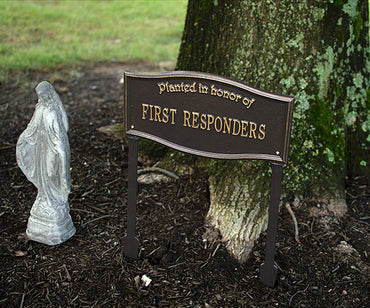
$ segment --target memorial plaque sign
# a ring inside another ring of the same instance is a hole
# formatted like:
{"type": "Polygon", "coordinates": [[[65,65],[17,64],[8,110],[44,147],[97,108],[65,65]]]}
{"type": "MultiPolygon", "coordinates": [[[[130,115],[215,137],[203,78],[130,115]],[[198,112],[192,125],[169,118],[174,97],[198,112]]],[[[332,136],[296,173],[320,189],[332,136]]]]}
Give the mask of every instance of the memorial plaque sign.
{"type": "Polygon", "coordinates": [[[215,75],[192,72],[175,71],[162,73],[124,72],[124,83],[125,123],[129,143],[128,210],[127,234],[124,240],[124,253],[130,257],[137,257],[139,244],[135,236],[136,224],[137,160],[137,143],[138,137],[146,138],[184,152],[200,156],[221,159],[255,159],[272,161],[271,191],[265,257],[265,262],[261,267],[261,281],[268,286],[274,286],[277,272],[274,262],[282,166],[287,162],[293,109],[293,97],[274,94],[253,88],[238,82],[215,75]]]}
{"type": "Polygon", "coordinates": [[[285,163],[287,161],[293,98],[265,92],[219,76],[201,73],[176,71],[164,73],[141,73],[125,72],[125,98],[127,121],[127,135],[147,138],[184,152],[207,157],[226,159],[261,159],[285,163]]]}

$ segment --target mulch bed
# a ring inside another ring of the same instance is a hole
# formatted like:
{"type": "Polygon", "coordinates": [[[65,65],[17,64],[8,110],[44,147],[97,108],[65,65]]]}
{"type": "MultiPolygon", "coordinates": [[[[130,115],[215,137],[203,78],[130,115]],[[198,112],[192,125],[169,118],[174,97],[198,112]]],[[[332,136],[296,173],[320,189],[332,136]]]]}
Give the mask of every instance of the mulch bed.
{"type": "Polygon", "coordinates": [[[120,64],[114,63],[65,71],[29,73],[30,82],[20,85],[15,80],[0,84],[0,239],[0,307],[238,307],[273,307],[277,306],[308,307],[367,307],[369,300],[370,233],[369,228],[370,213],[369,208],[370,192],[368,179],[359,177],[347,182],[348,215],[340,219],[309,216],[309,204],[293,208],[299,224],[300,244],[295,241],[292,219],[285,208],[281,208],[276,253],[276,260],[279,270],[276,288],[268,288],[259,281],[259,267],[264,257],[265,233],[258,240],[248,261],[241,265],[230,257],[221,241],[205,242],[202,236],[206,230],[204,221],[209,205],[207,178],[202,172],[184,174],[177,180],[152,184],[140,184],[138,188],[138,237],[141,243],[139,260],[126,259],[122,251],[122,239],[125,234],[127,194],[127,147],[120,141],[100,132],[97,128],[122,122],[123,92],[119,73],[124,69],[151,71],[159,69],[154,65],[143,63],[120,64]],[[51,247],[28,240],[25,233],[29,212],[36,195],[36,189],[25,177],[17,166],[15,156],[15,145],[20,134],[26,127],[34,111],[36,96],[33,89],[42,79],[51,80],[61,98],[69,117],[70,131],[72,191],[70,195],[71,215],[77,230],[76,235],[63,244],[51,247]],[[152,280],[148,286],[142,280],[144,274],[152,280]]]}

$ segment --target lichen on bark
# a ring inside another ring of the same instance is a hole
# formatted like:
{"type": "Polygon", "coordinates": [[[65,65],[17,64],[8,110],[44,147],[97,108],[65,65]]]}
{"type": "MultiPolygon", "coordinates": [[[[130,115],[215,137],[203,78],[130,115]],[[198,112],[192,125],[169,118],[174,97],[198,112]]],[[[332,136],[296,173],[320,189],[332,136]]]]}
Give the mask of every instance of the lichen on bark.
{"type": "MultiPolygon", "coordinates": [[[[178,60],[177,69],[209,72],[232,78],[258,88],[295,97],[295,102],[289,164],[284,168],[283,191],[284,196],[304,197],[309,195],[343,204],[345,178],[359,172],[368,172],[370,116],[369,111],[370,99],[369,76],[370,72],[368,0],[327,1],[299,1],[295,2],[281,1],[218,1],[217,5],[211,0],[196,1],[190,0],[183,39],[178,60]]],[[[236,221],[250,222],[248,207],[264,207],[260,203],[261,195],[267,187],[269,178],[261,174],[266,173],[266,165],[248,162],[233,176],[241,184],[237,187],[231,182],[219,182],[218,177],[224,178],[224,174],[218,170],[233,170],[234,163],[210,161],[204,164],[210,173],[212,186],[211,207],[217,204],[220,213],[227,213],[220,207],[229,208],[236,221]],[[232,210],[224,192],[233,186],[236,191],[229,198],[240,194],[238,211],[232,210]],[[247,176],[251,172],[241,170],[258,171],[259,175],[253,178],[247,176]]],[[[224,231],[227,239],[239,244],[241,237],[245,243],[254,239],[239,223],[240,233],[224,231]]],[[[233,225],[232,218],[224,220],[225,225],[233,225]]],[[[250,223],[255,226],[265,223],[250,223]]]]}

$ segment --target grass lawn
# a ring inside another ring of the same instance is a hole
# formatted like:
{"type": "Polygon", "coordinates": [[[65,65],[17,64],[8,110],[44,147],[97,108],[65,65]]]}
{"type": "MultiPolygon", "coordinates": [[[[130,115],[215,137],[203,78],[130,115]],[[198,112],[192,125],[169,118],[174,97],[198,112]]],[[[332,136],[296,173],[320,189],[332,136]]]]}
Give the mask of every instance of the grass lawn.
{"type": "Polygon", "coordinates": [[[92,0],[78,1],[38,1],[0,1],[0,80],[6,79],[8,73],[43,67],[44,68],[77,64],[81,62],[104,61],[130,61],[134,60],[157,61],[176,61],[178,51],[185,19],[187,0],[159,1],[96,1],[92,0]]]}

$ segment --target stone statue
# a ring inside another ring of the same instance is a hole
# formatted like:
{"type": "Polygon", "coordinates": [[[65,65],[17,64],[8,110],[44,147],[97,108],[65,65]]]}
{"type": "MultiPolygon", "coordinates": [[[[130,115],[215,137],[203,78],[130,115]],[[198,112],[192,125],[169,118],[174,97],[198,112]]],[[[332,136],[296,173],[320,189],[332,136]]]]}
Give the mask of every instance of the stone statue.
{"type": "Polygon", "coordinates": [[[69,211],[68,196],[70,192],[70,150],[67,132],[69,128],[68,119],[60,98],[50,83],[43,81],[35,89],[38,97],[38,101],[32,118],[26,129],[20,136],[17,143],[16,152],[17,162],[20,168],[26,176],[38,189],[37,197],[32,207],[29,218],[26,233],[29,238],[35,241],[50,245],[57,245],[67,240],[74,235],[76,230],[73,224],[69,211]]]}

